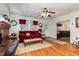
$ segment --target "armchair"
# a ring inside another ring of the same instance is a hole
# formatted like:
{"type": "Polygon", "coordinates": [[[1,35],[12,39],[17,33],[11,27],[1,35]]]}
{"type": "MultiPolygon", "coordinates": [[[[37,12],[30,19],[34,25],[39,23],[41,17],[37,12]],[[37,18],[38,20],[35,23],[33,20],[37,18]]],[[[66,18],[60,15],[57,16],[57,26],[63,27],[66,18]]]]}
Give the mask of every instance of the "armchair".
{"type": "Polygon", "coordinates": [[[9,37],[12,41],[13,40],[17,39],[17,34],[16,33],[12,33],[9,37]]]}

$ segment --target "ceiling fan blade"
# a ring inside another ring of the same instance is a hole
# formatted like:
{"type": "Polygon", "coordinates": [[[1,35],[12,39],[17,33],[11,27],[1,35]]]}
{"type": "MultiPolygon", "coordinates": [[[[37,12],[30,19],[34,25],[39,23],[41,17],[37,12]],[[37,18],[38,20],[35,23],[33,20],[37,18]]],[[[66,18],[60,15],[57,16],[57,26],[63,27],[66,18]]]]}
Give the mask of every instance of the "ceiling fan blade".
{"type": "Polygon", "coordinates": [[[50,13],[54,13],[55,15],[55,12],[47,12],[50,13]]]}

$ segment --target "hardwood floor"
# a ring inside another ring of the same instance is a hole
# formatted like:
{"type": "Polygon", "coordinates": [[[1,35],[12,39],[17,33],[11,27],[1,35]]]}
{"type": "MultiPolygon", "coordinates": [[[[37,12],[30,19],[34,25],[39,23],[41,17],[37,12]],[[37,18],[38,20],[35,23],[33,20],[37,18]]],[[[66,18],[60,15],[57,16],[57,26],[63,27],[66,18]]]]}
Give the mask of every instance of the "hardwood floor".
{"type": "Polygon", "coordinates": [[[79,56],[79,47],[71,46],[73,45],[69,44],[61,45],[55,42],[49,41],[51,40],[45,40],[48,42],[53,45],[52,46],[52,47],[45,48],[34,51],[26,53],[15,55],[18,56],[79,56]]]}

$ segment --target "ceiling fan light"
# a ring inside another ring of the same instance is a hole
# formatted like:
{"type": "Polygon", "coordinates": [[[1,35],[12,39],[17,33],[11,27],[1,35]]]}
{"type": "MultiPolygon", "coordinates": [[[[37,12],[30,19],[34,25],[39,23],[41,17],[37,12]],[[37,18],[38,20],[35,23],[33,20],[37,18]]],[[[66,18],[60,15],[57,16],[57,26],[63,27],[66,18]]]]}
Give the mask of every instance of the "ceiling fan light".
{"type": "Polygon", "coordinates": [[[43,19],[43,16],[42,17],[43,19]]]}
{"type": "Polygon", "coordinates": [[[51,15],[48,15],[48,17],[51,17],[51,15]]]}
{"type": "Polygon", "coordinates": [[[46,14],[47,16],[51,14],[49,13],[46,14]]]}
{"type": "Polygon", "coordinates": [[[43,12],[47,13],[48,11],[48,9],[46,8],[44,8],[43,12]]]}
{"type": "Polygon", "coordinates": [[[46,13],[42,13],[41,16],[46,16],[46,13]]]}

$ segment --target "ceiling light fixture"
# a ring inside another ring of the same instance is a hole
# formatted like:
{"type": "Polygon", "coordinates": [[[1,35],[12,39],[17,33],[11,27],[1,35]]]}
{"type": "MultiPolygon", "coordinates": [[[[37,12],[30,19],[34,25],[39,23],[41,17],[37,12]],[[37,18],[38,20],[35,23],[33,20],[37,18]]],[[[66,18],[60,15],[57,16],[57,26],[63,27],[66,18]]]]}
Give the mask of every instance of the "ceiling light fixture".
{"type": "Polygon", "coordinates": [[[42,18],[47,16],[50,17],[54,14],[56,13],[48,10],[50,9],[44,8],[43,9],[42,15],[41,13],[42,18]]]}

